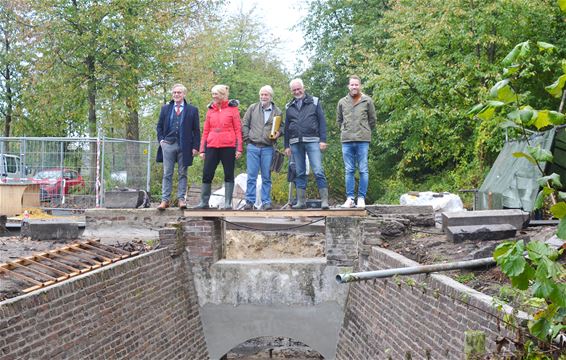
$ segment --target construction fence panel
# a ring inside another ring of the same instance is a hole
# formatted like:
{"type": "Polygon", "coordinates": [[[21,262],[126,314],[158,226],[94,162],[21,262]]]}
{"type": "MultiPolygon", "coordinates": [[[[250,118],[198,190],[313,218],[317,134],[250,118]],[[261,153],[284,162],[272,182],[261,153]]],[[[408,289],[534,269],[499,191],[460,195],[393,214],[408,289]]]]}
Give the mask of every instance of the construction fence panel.
{"type": "Polygon", "coordinates": [[[149,190],[150,178],[150,159],[152,151],[150,142],[108,138],[51,138],[29,137],[0,137],[0,183],[30,183],[39,184],[39,196],[42,207],[65,208],[91,208],[104,205],[104,193],[109,190],[124,189],[149,190]]]}

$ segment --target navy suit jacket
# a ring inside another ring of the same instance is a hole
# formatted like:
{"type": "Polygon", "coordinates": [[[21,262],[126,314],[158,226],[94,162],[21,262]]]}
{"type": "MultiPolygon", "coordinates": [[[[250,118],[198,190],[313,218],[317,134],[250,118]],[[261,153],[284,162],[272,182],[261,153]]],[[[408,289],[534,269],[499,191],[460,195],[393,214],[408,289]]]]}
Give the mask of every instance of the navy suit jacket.
{"type": "MultiPolygon", "coordinates": [[[[183,158],[183,165],[188,166],[192,165],[193,159],[192,150],[194,149],[198,151],[200,147],[200,127],[198,109],[184,101],[184,107],[180,129],[180,141],[183,158]]],[[[160,112],[159,119],[156,129],[157,133],[158,142],[163,140],[168,131],[170,117],[174,107],[174,101],[172,100],[167,104],[163,105],[160,112]]],[[[161,146],[159,146],[156,158],[157,162],[163,162],[163,155],[161,146]]]]}

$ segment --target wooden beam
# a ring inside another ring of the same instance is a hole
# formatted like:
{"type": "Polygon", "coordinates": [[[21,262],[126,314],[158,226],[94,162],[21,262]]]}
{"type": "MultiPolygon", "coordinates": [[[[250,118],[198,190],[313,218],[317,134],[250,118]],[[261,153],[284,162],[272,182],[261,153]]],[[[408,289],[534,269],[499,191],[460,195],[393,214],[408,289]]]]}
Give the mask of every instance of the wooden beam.
{"type": "Polygon", "coordinates": [[[24,260],[29,263],[42,268],[49,271],[56,273],[63,276],[68,277],[68,274],[60,270],[41,263],[36,261],[31,257],[25,257],[27,258],[15,260],[17,261],[22,260],[24,260]]]}
{"type": "Polygon", "coordinates": [[[39,253],[41,254],[34,255],[33,258],[36,259],[36,258],[40,260],[47,260],[58,265],[59,266],[63,267],[72,272],[80,273],[81,270],[77,268],[73,267],[69,265],[53,259],[49,256],[54,256],[53,254],[45,253],[39,253]]]}
{"type": "Polygon", "coordinates": [[[40,285],[42,286],[42,282],[36,280],[8,269],[6,268],[0,267],[0,271],[18,278],[22,280],[26,281],[33,284],[40,285]]]}
{"type": "Polygon", "coordinates": [[[346,209],[330,209],[326,210],[316,209],[290,210],[269,210],[271,211],[253,210],[246,211],[240,210],[224,210],[210,209],[206,210],[198,209],[188,209],[184,211],[184,216],[187,217],[212,218],[221,217],[244,217],[263,218],[286,217],[296,218],[299,217],[326,217],[330,216],[343,217],[363,217],[367,216],[367,211],[364,209],[346,209]]]}
{"type": "Polygon", "coordinates": [[[80,247],[94,250],[96,252],[100,252],[105,254],[111,256],[114,261],[118,259],[119,257],[118,255],[118,258],[115,258],[118,254],[113,253],[105,250],[99,247],[93,246],[87,243],[80,243],[80,247]]]}
{"type": "Polygon", "coordinates": [[[102,255],[96,253],[83,248],[82,248],[81,244],[75,244],[70,246],[80,251],[90,255],[92,257],[97,257],[103,259],[102,263],[105,265],[110,264],[110,263],[115,260],[106,257],[102,255]]]}
{"type": "MultiPolygon", "coordinates": [[[[28,266],[26,266],[17,262],[7,262],[7,264],[13,266],[13,268],[19,268],[23,270],[48,279],[49,280],[56,280],[56,278],[52,276],[42,272],[34,269],[28,266]]],[[[11,271],[13,269],[7,268],[11,271]]]]}
{"type": "MultiPolygon", "coordinates": [[[[103,244],[97,241],[91,240],[87,240],[85,243],[96,247],[101,249],[105,249],[113,253],[117,252],[123,255],[131,255],[129,254],[131,253],[116,247],[103,244]]],[[[115,254],[118,255],[120,254],[115,254]]]]}

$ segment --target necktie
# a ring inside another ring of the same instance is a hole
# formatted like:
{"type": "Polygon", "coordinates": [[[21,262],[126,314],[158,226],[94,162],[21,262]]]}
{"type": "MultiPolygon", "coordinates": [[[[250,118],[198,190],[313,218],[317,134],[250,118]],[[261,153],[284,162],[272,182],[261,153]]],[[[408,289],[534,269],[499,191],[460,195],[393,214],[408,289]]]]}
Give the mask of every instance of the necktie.
{"type": "Polygon", "coordinates": [[[181,112],[180,107],[180,105],[176,105],[176,115],[179,116],[181,112]]]}

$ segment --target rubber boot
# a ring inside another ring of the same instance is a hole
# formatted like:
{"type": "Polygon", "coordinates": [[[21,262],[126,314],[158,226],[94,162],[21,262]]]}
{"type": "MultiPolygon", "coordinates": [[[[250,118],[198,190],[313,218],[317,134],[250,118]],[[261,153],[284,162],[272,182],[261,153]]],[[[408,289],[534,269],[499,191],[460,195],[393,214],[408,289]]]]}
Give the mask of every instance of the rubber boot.
{"type": "Polygon", "coordinates": [[[328,188],[323,188],[318,190],[321,198],[321,209],[329,209],[328,198],[328,188]]]}
{"type": "Polygon", "coordinates": [[[232,210],[232,202],[234,186],[234,182],[226,182],[224,183],[225,191],[225,202],[224,209],[228,210],[232,210]]]}
{"type": "Polygon", "coordinates": [[[301,189],[297,188],[296,190],[297,196],[297,201],[296,205],[294,205],[293,204],[292,209],[304,209],[306,208],[305,195],[305,189],[301,189]]]}
{"type": "Polygon", "coordinates": [[[212,184],[208,183],[209,184],[203,183],[201,187],[201,199],[199,204],[194,207],[194,209],[208,209],[209,207],[209,202],[211,194],[211,185],[212,184]]]}

